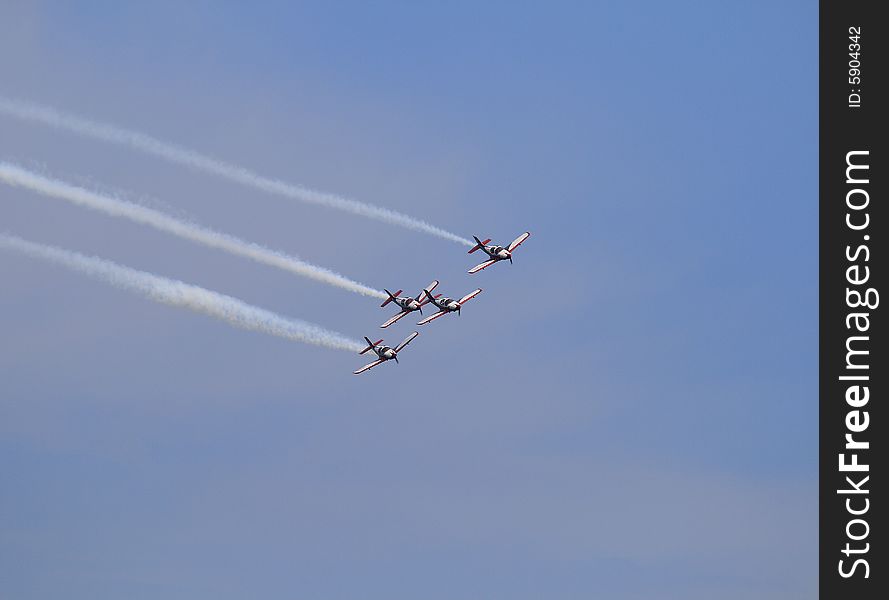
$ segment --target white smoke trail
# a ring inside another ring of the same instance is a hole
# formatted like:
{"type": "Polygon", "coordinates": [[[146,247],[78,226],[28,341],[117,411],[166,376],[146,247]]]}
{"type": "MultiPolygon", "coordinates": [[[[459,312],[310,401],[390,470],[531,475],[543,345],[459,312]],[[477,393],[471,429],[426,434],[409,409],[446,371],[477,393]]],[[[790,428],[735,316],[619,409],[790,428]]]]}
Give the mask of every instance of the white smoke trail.
{"type": "Polygon", "coordinates": [[[147,207],[106,196],[31,172],[15,165],[0,161],[0,182],[25,188],[53,198],[57,198],[114,216],[121,217],[212,247],[216,248],[359,294],[383,299],[387,297],[385,293],[349,279],[328,269],[307,263],[295,257],[178,219],[147,207]]]}
{"type": "Polygon", "coordinates": [[[472,247],[474,242],[423,221],[395,211],[335,195],[314,190],[257,174],[245,168],[218,160],[191,150],[167,143],[145,134],[89,120],[48,107],[20,102],[0,97],[0,113],[22,120],[40,123],[103,141],[124,145],[172,162],[177,163],[274,194],[310,203],[321,205],[425,233],[472,247]]]}
{"type": "Polygon", "coordinates": [[[140,294],[156,302],[187,309],[219,319],[239,328],[256,331],[295,341],[336,349],[359,352],[366,346],[339,333],[326,330],[316,325],[299,320],[287,318],[270,311],[253,306],[235,298],[179,281],[122,266],[104,259],[84,255],[63,249],[30,242],[14,236],[0,234],[0,247],[64,266],[120,288],[140,294]]]}

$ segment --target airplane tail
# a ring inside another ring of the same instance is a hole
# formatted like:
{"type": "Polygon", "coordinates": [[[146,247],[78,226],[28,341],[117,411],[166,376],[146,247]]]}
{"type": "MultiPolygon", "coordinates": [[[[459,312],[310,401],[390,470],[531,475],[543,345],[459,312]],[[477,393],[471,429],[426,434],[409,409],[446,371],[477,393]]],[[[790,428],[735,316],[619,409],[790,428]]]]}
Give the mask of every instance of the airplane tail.
{"type": "Polygon", "coordinates": [[[369,351],[373,349],[375,346],[383,341],[382,339],[378,341],[375,343],[370,341],[369,338],[365,337],[364,338],[368,344],[368,346],[363,350],[358,353],[360,354],[364,354],[369,351]]]}
{"type": "Polygon", "coordinates": [[[381,307],[384,307],[391,302],[395,300],[398,295],[399,294],[403,292],[403,290],[399,290],[393,294],[384,288],[384,290],[388,296],[388,297],[381,305],[381,307]]]}
{"type": "Polygon", "coordinates": [[[434,300],[440,297],[441,293],[433,296],[429,290],[424,289],[422,293],[426,296],[420,303],[421,306],[431,302],[434,304],[434,300]]]}
{"type": "Polygon", "coordinates": [[[490,238],[482,242],[477,236],[473,236],[473,238],[477,243],[472,249],[467,252],[471,254],[478,250],[483,248],[483,247],[492,240],[490,238]]]}

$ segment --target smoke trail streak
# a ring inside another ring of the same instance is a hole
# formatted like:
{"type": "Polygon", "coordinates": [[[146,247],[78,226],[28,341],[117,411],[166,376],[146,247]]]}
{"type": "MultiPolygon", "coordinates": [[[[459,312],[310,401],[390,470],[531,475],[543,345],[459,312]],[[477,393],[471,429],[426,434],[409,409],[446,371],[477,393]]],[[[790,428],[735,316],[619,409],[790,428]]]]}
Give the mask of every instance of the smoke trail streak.
{"type": "Polygon", "coordinates": [[[104,259],[84,255],[63,249],[30,242],[14,236],[0,234],[0,248],[16,251],[31,257],[58,264],[123,289],[137,293],[157,302],[186,309],[219,319],[239,328],[261,332],[287,339],[330,348],[358,352],[366,346],[335,332],[328,331],[316,325],[299,320],[287,318],[270,311],[253,306],[235,298],[180,281],[125,267],[104,259]]]}
{"type": "Polygon", "coordinates": [[[172,162],[180,164],[271,193],[309,203],[321,205],[432,235],[468,246],[473,246],[474,242],[423,221],[395,211],[335,195],[314,190],[257,174],[245,168],[218,160],[191,150],[167,143],[145,134],[93,121],[47,107],[20,102],[0,97],[0,113],[22,120],[40,123],[103,141],[124,145],[172,162]]]}
{"type": "Polygon", "coordinates": [[[383,299],[387,297],[385,293],[349,279],[330,270],[308,263],[289,255],[181,220],[149,208],[89,191],[54,179],[50,179],[8,163],[0,161],[0,182],[29,189],[49,197],[57,198],[114,216],[126,218],[204,245],[219,249],[359,294],[383,299]]]}

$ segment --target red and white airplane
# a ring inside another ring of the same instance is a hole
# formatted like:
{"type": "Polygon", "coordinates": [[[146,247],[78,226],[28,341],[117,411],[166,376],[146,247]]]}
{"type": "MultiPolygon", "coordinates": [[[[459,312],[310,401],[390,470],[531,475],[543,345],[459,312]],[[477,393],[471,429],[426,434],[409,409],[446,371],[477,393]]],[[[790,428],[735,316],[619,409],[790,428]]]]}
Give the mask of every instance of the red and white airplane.
{"type": "Polygon", "coordinates": [[[482,289],[478,288],[458,300],[454,300],[450,298],[440,298],[440,294],[433,297],[429,291],[423,290],[430,302],[439,308],[439,312],[433,315],[426,317],[419,322],[418,325],[424,325],[444,315],[454,312],[460,313],[462,305],[482,292],[482,289]]]}
{"type": "Polygon", "coordinates": [[[397,364],[398,362],[397,354],[414,339],[420,334],[415,331],[394,348],[380,344],[384,341],[381,339],[376,342],[371,342],[368,337],[363,338],[368,342],[368,347],[358,353],[363,354],[371,350],[378,356],[377,360],[362,367],[354,372],[355,375],[360,374],[386,361],[394,359],[397,364]]]}
{"type": "Polygon", "coordinates": [[[438,286],[439,281],[435,279],[432,283],[421,291],[416,298],[408,297],[398,297],[404,290],[399,290],[393,294],[384,289],[384,291],[388,294],[389,298],[380,305],[384,307],[392,301],[401,308],[400,312],[389,319],[379,327],[384,328],[388,327],[411,312],[418,311],[422,314],[422,306],[430,301],[428,297],[425,296],[424,291],[432,291],[438,286]]]}
{"type": "Polygon", "coordinates": [[[482,241],[477,237],[473,236],[477,244],[467,253],[471,254],[481,248],[490,258],[484,262],[470,269],[467,273],[474,274],[497,262],[504,260],[509,260],[512,264],[512,252],[531,235],[529,232],[525,232],[505,247],[495,245],[491,246],[487,245],[492,239],[487,239],[482,241]]]}

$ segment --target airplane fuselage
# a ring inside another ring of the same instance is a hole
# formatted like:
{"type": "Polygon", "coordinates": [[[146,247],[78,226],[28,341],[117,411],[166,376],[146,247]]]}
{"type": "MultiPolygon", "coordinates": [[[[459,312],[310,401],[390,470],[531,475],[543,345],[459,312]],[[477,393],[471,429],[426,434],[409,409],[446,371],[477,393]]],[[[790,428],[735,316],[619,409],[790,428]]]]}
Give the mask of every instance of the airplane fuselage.
{"type": "Polygon", "coordinates": [[[484,246],[483,249],[490,257],[499,260],[506,260],[510,258],[511,254],[505,247],[499,246],[484,246]]]}
{"type": "Polygon", "coordinates": [[[442,298],[437,300],[433,300],[433,302],[439,309],[454,312],[460,308],[460,304],[456,300],[448,298],[442,298]]]}
{"type": "Polygon", "coordinates": [[[420,302],[414,298],[410,297],[398,297],[393,301],[406,312],[418,311],[421,307],[420,302]]]}
{"type": "Polygon", "coordinates": [[[380,359],[385,360],[389,360],[395,358],[396,354],[394,350],[390,347],[386,346],[382,346],[380,347],[375,347],[374,351],[380,359]]]}

